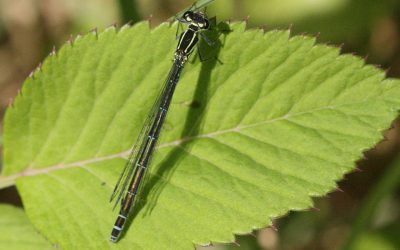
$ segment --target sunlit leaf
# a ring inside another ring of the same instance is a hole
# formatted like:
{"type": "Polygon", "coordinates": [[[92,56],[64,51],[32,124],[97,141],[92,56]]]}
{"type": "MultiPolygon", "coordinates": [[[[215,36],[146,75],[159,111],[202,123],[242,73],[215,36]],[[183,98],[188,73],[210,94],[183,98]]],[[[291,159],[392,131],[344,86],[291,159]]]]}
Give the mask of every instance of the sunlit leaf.
{"type": "Polygon", "coordinates": [[[260,30],[245,31],[244,23],[230,24],[232,32],[219,35],[221,45],[214,49],[218,60],[188,63],[179,82],[166,123],[151,165],[150,173],[132,222],[123,238],[115,245],[107,241],[116,215],[108,203],[109,196],[127,155],[160,88],[169,69],[176,44],[175,37],[176,26],[164,24],[150,31],[147,23],[141,23],[118,31],[111,28],[97,35],[92,33],[79,38],[71,45],[64,45],[57,54],[46,59],[41,70],[25,82],[21,95],[17,97],[12,108],[7,109],[4,128],[4,153],[5,167],[0,184],[16,182],[27,212],[34,225],[51,241],[66,249],[99,249],[111,247],[125,249],[192,249],[195,243],[232,242],[235,234],[244,234],[271,224],[271,219],[284,215],[289,211],[309,209],[313,206],[312,196],[322,196],[336,188],[336,181],[354,168],[354,162],[362,156],[362,152],[382,140],[382,132],[389,127],[400,106],[400,86],[398,80],[384,80],[384,72],[371,66],[366,66],[361,59],[348,55],[339,56],[339,49],[316,44],[313,38],[298,36],[290,38],[287,31],[274,31],[266,33],[260,30]]]}
{"type": "Polygon", "coordinates": [[[31,250],[36,250],[54,249],[51,244],[47,241],[38,233],[30,222],[22,209],[18,208],[8,205],[0,204],[0,249],[17,250],[21,249],[22,250],[30,249],[31,250]]]}

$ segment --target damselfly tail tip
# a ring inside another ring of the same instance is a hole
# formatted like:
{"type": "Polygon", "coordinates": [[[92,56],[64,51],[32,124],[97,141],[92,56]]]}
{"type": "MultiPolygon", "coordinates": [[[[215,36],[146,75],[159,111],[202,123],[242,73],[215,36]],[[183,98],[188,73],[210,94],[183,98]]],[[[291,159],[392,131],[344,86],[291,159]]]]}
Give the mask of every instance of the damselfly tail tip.
{"type": "Polygon", "coordinates": [[[115,242],[113,243],[117,242],[120,236],[127,218],[127,214],[120,212],[118,215],[118,216],[112,229],[110,237],[110,241],[115,242]]]}
{"type": "Polygon", "coordinates": [[[111,242],[116,243],[119,239],[121,231],[121,229],[119,229],[115,226],[114,226],[110,236],[110,240],[111,242]]]}
{"type": "Polygon", "coordinates": [[[122,228],[123,227],[114,226],[111,233],[110,237],[110,241],[114,243],[116,243],[118,240],[121,234],[122,228]]]}
{"type": "Polygon", "coordinates": [[[116,243],[118,239],[118,237],[111,235],[110,237],[110,241],[114,243],[116,243]]]}

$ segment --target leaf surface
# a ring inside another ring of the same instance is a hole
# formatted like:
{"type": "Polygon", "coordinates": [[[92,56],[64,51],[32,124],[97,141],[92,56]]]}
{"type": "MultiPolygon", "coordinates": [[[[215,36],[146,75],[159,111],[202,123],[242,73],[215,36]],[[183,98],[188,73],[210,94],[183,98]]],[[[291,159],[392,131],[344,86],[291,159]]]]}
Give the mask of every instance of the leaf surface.
{"type": "Polygon", "coordinates": [[[303,210],[313,207],[312,196],[322,196],[335,189],[337,181],[354,168],[354,162],[362,156],[362,152],[382,140],[382,132],[388,128],[397,115],[399,107],[400,86],[398,80],[384,80],[384,72],[351,55],[339,55],[339,49],[317,44],[313,38],[298,36],[289,38],[289,32],[252,30],[246,31],[243,23],[230,24],[231,32],[218,35],[221,45],[214,49],[220,63],[215,60],[187,63],[180,80],[137,208],[123,238],[114,245],[107,240],[116,216],[107,201],[127,155],[168,72],[176,45],[175,36],[176,26],[164,24],[150,31],[147,23],[139,23],[131,28],[125,27],[118,31],[111,28],[97,35],[90,33],[62,47],[57,54],[47,58],[41,70],[25,82],[22,93],[6,112],[4,134],[4,152],[5,168],[0,183],[16,182],[27,212],[34,225],[50,240],[65,249],[133,248],[138,249],[192,249],[195,244],[207,244],[211,242],[232,242],[235,234],[243,234],[271,225],[271,219],[281,216],[292,210],[303,210]]]}
{"type": "Polygon", "coordinates": [[[11,206],[10,205],[0,204],[0,249],[19,250],[19,249],[23,250],[27,249],[36,250],[54,249],[49,242],[48,242],[38,233],[30,222],[22,209],[11,206]]]}

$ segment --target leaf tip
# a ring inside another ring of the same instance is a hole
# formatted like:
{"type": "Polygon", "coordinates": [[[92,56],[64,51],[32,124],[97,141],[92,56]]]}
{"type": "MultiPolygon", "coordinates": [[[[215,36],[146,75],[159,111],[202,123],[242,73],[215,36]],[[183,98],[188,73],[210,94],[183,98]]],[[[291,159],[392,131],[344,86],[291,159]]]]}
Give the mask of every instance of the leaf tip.
{"type": "Polygon", "coordinates": [[[240,247],[241,246],[237,240],[236,238],[235,240],[231,242],[232,244],[238,247],[240,247]]]}
{"type": "Polygon", "coordinates": [[[117,28],[117,26],[116,22],[115,22],[111,24],[103,31],[106,32],[112,31],[116,32],[117,28]]]}
{"type": "Polygon", "coordinates": [[[134,24],[133,20],[129,20],[129,21],[122,25],[120,29],[120,32],[128,29],[131,28],[134,24]]]}
{"type": "Polygon", "coordinates": [[[75,43],[80,40],[81,40],[83,36],[80,34],[76,35],[76,36],[74,40],[75,43]]]}
{"type": "Polygon", "coordinates": [[[33,70],[29,73],[28,78],[29,78],[33,79],[34,77],[34,70],[33,70]]]}
{"type": "Polygon", "coordinates": [[[56,54],[56,47],[53,45],[52,49],[49,55],[50,56],[55,56],[56,54]]]}
{"type": "Polygon", "coordinates": [[[66,42],[66,43],[72,46],[74,41],[73,35],[71,33],[69,37],[66,42]]]}
{"type": "Polygon", "coordinates": [[[149,24],[150,26],[153,20],[153,14],[151,14],[146,18],[145,19],[148,23],[149,21],[149,24]]]}
{"type": "Polygon", "coordinates": [[[290,36],[292,34],[293,28],[293,23],[290,23],[287,29],[287,30],[290,36]]]}
{"type": "Polygon", "coordinates": [[[270,226],[270,227],[273,231],[278,232],[278,228],[277,227],[273,222],[270,226]]]}
{"type": "Polygon", "coordinates": [[[129,22],[130,23],[126,23],[120,28],[120,32],[122,32],[126,30],[127,30],[132,27],[131,23],[129,22]]]}
{"type": "Polygon", "coordinates": [[[8,101],[8,108],[12,108],[13,106],[13,99],[11,96],[8,101]]]}
{"type": "Polygon", "coordinates": [[[383,70],[383,66],[380,64],[372,64],[373,66],[381,70],[383,70]]]}
{"type": "Polygon", "coordinates": [[[212,246],[210,247],[214,246],[214,243],[210,241],[211,242],[205,243],[198,243],[192,242],[195,249],[196,248],[198,247],[196,246],[204,247],[208,247],[212,246]]]}
{"type": "Polygon", "coordinates": [[[389,66],[385,71],[385,75],[386,77],[390,76],[390,73],[392,69],[392,66],[389,66]]]}
{"type": "Polygon", "coordinates": [[[306,40],[311,41],[315,46],[317,43],[317,37],[313,34],[305,32],[301,34],[303,35],[302,36],[304,40],[306,40]]]}
{"type": "Polygon", "coordinates": [[[355,167],[354,170],[356,172],[363,172],[363,170],[361,168],[357,167],[355,167]]]}
{"type": "Polygon", "coordinates": [[[111,27],[113,27],[116,31],[118,27],[118,26],[117,22],[112,23],[110,26],[111,27]]]}
{"type": "Polygon", "coordinates": [[[40,62],[36,68],[36,71],[42,71],[42,62],[40,62]]]}
{"type": "Polygon", "coordinates": [[[320,208],[318,208],[313,206],[313,207],[310,208],[310,210],[318,212],[320,211],[320,208]]]}
{"type": "Polygon", "coordinates": [[[89,31],[89,34],[93,34],[97,39],[98,37],[98,29],[99,28],[95,27],[89,31]]]}
{"type": "Polygon", "coordinates": [[[247,15],[247,16],[243,18],[243,21],[246,27],[250,24],[249,23],[250,15],[247,15]]]}
{"type": "Polygon", "coordinates": [[[340,44],[336,47],[340,50],[338,51],[343,51],[344,45],[346,44],[342,43],[340,44]]]}
{"type": "Polygon", "coordinates": [[[336,191],[343,193],[344,193],[344,190],[339,187],[336,187],[336,191]]]}
{"type": "Polygon", "coordinates": [[[259,31],[260,30],[264,33],[266,33],[267,29],[267,26],[265,25],[263,25],[259,27],[259,31]]]}

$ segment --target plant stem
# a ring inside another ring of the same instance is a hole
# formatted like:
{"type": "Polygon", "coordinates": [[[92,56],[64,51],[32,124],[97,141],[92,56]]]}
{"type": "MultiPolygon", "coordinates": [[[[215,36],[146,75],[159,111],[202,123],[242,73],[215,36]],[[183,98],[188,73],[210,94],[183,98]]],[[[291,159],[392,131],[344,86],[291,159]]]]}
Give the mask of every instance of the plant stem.
{"type": "Polygon", "coordinates": [[[393,161],[388,170],[382,176],[379,181],[366,198],[361,207],[359,212],[354,221],[352,229],[350,234],[342,249],[347,250],[352,249],[353,246],[357,238],[370,226],[371,222],[374,217],[375,213],[379,206],[382,200],[386,197],[396,189],[400,182],[400,156],[393,161]]]}

